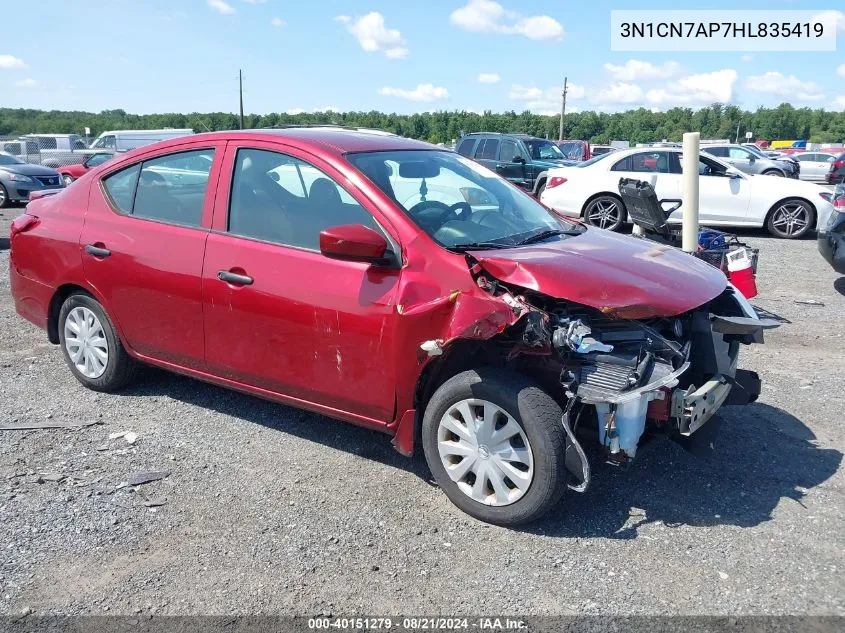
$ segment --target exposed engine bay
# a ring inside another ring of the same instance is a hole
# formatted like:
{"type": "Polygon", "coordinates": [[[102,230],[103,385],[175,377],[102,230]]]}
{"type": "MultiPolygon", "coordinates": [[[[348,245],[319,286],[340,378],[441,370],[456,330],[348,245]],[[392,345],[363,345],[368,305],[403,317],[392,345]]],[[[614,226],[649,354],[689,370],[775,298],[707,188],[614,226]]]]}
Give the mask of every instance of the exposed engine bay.
{"type": "Polygon", "coordinates": [[[689,436],[707,422],[724,404],[744,404],[756,400],[761,385],[757,373],[736,369],[740,344],[762,343],[764,329],[778,326],[777,322],[760,319],[746,299],[730,284],[720,295],[701,306],[672,317],[655,317],[637,320],[622,318],[613,310],[604,311],[497,281],[468,255],[468,262],[478,287],[508,305],[517,319],[496,338],[507,362],[553,388],[564,407],[563,424],[568,435],[567,467],[576,479],[570,487],[581,492],[589,485],[590,469],[585,452],[576,436],[583,411],[594,408],[598,441],[607,460],[618,465],[633,459],[648,424],[675,437],[689,436]]]}

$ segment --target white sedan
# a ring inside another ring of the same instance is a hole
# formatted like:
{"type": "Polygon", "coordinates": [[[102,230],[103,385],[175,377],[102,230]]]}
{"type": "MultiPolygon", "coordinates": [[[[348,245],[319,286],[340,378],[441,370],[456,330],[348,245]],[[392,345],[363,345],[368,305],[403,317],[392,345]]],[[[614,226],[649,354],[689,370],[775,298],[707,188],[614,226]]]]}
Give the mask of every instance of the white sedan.
{"type": "MultiPolygon", "coordinates": [[[[795,238],[803,236],[818,224],[823,226],[833,209],[829,200],[832,194],[811,183],[765,175],[746,175],[714,157],[699,155],[700,221],[702,225],[733,227],[765,227],[776,237],[795,238]]],[[[564,215],[584,218],[587,223],[602,228],[615,230],[629,219],[618,192],[619,178],[633,178],[651,183],[659,200],[680,200],[682,196],[681,150],[676,148],[638,148],[605,154],[574,166],[549,169],[546,187],[541,196],[542,203],[564,215]]],[[[682,208],[670,214],[669,222],[681,224],[682,208]]]]}

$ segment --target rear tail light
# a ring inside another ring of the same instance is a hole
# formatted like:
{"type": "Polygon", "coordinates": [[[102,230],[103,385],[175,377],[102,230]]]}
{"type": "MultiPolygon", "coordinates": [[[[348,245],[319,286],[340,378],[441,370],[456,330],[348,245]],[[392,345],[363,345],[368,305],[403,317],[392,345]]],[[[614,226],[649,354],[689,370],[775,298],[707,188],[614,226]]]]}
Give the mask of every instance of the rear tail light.
{"type": "Polygon", "coordinates": [[[841,195],[833,200],[833,204],[834,208],[839,209],[845,212],[845,195],[841,195]]]}
{"type": "Polygon", "coordinates": [[[830,171],[834,171],[841,168],[845,167],[845,160],[840,160],[833,162],[831,166],[830,171]]]}
{"type": "Polygon", "coordinates": [[[10,242],[17,234],[25,232],[37,226],[40,221],[38,217],[36,216],[25,213],[14,220],[11,225],[10,230],[10,242]]]}
{"type": "Polygon", "coordinates": [[[558,176],[552,176],[548,181],[546,187],[548,189],[554,188],[567,182],[567,178],[558,176]]]}

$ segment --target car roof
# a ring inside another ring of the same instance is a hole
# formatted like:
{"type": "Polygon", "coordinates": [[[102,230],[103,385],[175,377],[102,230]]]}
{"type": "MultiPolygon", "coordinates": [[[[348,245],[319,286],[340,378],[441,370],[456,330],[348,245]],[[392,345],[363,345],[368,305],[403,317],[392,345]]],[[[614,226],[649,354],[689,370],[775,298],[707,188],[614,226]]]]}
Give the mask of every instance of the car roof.
{"type": "Polygon", "coordinates": [[[522,140],[548,140],[538,137],[520,133],[511,133],[489,132],[474,132],[465,135],[461,138],[480,136],[504,136],[521,139],[522,140]]]}
{"type": "Polygon", "coordinates": [[[431,144],[378,131],[374,131],[336,127],[294,127],[292,128],[235,130],[205,133],[165,140],[155,145],[159,148],[174,147],[184,143],[188,140],[192,143],[207,141],[245,140],[264,141],[278,141],[303,149],[317,150],[337,156],[348,153],[381,151],[426,150],[449,151],[431,144]]]}

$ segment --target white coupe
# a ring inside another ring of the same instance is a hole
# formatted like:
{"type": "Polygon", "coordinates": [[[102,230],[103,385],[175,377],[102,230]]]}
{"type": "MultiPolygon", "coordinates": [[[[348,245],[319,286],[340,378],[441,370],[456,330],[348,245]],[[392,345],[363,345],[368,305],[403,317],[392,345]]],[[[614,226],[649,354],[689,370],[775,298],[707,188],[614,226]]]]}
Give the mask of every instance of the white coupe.
{"type": "MultiPolygon", "coordinates": [[[[713,157],[700,154],[699,161],[700,221],[702,225],[734,227],[766,227],[775,237],[798,238],[817,226],[823,226],[833,209],[830,201],[831,193],[815,184],[767,175],[748,175],[713,157]]],[[[561,214],[583,218],[587,223],[602,228],[616,230],[629,220],[618,191],[619,178],[633,178],[651,183],[659,200],[678,200],[682,198],[681,150],[674,148],[639,148],[604,154],[575,166],[556,168],[549,171],[545,188],[541,194],[541,202],[561,214]]],[[[669,223],[682,223],[682,208],[670,214],[669,223]]]]}

